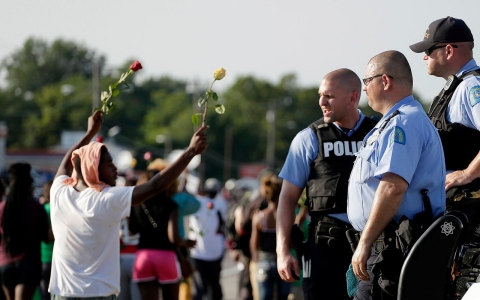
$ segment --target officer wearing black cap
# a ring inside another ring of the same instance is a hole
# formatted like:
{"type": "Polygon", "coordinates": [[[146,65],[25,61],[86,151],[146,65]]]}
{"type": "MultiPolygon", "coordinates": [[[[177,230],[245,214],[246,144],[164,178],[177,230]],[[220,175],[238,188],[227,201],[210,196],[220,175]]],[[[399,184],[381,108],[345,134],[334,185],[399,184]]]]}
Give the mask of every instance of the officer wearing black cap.
{"type": "Polygon", "coordinates": [[[447,174],[445,187],[447,191],[454,187],[465,186],[473,190],[480,188],[480,160],[480,69],[473,57],[474,38],[470,29],[463,20],[451,17],[447,17],[432,22],[425,33],[423,41],[417,43],[410,46],[411,50],[417,53],[425,52],[423,58],[426,62],[428,74],[443,78],[447,81],[444,88],[434,100],[429,110],[429,117],[439,131],[445,156],[447,174]]]}

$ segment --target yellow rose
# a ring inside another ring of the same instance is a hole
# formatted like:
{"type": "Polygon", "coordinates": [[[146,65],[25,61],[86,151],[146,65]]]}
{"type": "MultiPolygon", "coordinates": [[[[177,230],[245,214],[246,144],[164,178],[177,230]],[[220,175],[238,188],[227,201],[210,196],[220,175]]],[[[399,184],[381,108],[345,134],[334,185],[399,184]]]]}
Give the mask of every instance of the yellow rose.
{"type": "Polygon", "coordinates": [[[219,68],[215,70],[214,75],[214,79],[216,80],[220,80],[224,78],[226,74],[226,70],[222,68],[219,68]]]}

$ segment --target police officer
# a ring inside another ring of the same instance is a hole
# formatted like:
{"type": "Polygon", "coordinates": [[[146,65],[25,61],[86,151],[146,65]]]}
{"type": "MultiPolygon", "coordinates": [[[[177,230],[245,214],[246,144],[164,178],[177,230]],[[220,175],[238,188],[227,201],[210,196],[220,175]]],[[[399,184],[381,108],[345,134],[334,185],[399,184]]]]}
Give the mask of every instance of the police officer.
{"type": "Polygon", "coordinates": [[[348,193],[348,217],[353,227],[361,233],[360,241],[352,258],[352,266],[359,283],[355,299],[370,299],[373,279],[371,268],[379,250],[373,246],[392,219],[398,222],[403,215],[411,219],[414,215],[424,210],[421,191],[427,188],[434,216],[442,214],[445,209],[445,164],[439,135],[425,113],[420,103],[415,100],[412,95],[413,80],[409,63],[402,53],[395,51],[387,51],[374,56],[367,65],[363,89],[367,94],[369,106],[383,116],[372,131],[365,136],[363,147],[359,151],[349,180],[348,193]]]}
{"type": "Polygon", "coordinates": [[[327,74],[323,79],[319,88],[319,103],[324,116],[299,133],[292,142],[288,155],[280,175],[284,179],[278,206],[277,217],[281,221],[277,223],[277,268],[283,280],[290,281],[300,274],[298,262],[289,251],[291,231],[295,216],[295,208],[304,188],[306,187],[307,205],[311,219],[308,240],[301,258],[303,269],[303,288],[305,299],[349,299],[346,286],[345,275],[351,260],[352,252],[345,235],[346,229],[351,228],[346,213],[346,207],[348,179],[355,158],[353,154],[360,149],[363,138],[373,127],[375,122],[362,114],[357,108],[361,92],[361,81],[355,73],[348,69],[338,69],[327,74]]]}
{"type": "MultiPolygon", "coordinates": [[[[428,74],[447,79],[446,89],[442,90],[431,106],[429,116],[440,133],[445,154],[447,172],[446,183],[446,191],[455,186],[462,186],[470,183],[480,175],[480,104],[480,68],[473,58],[474,39],[470,30],[463,20],[451,17],[447,17],[434,21],[427,29],[423,41],[410,46],[411,50],[417,53],[425,52],[424,58],[426,62],[428,74]]],[[[477,180],[476,189],[480,189],[480,180],[477,180]]]]}

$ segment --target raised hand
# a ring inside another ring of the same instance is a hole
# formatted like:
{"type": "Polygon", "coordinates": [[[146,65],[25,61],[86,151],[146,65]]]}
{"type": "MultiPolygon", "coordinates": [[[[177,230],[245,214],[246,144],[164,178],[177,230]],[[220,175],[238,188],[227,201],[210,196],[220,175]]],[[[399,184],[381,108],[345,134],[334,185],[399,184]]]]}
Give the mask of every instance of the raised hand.
{"type": "Polygon", "coordinates": [[[208,143],[206,133],[205,135],[205,130],[209,128],[209,126],[204,126],[197,130],[194,134],[191,139],[191,141],[189,147],[195,154],[200,154],[208,147],[208,143]]]}
{"type": "Polygon", "coordinates": [[[89,117],[88,122],[88,128],[87,133],[90,134],[96,135],[100,130],[103,122],[103,111],[102,113],[99,109],[98,111],[95,111],[93,115],[89,117]]]}

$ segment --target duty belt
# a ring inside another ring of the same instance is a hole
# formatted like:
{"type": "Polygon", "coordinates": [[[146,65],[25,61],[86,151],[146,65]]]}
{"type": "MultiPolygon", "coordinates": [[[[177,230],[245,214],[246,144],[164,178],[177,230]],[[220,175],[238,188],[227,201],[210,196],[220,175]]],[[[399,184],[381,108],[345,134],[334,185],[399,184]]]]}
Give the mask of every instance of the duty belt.
{"type": "Polygon", "coordinates": [[[309,235],[311,235],[315,238],[315,242],[317,245],[324,242],[330,247],[339,246],[344,243],[348,245],[348,239],[347,241],[346,231],[352,227],[349,224],[334,218],[329,217],[324,215],[314,219],[310,224],[309,231],[309,235]]]}

